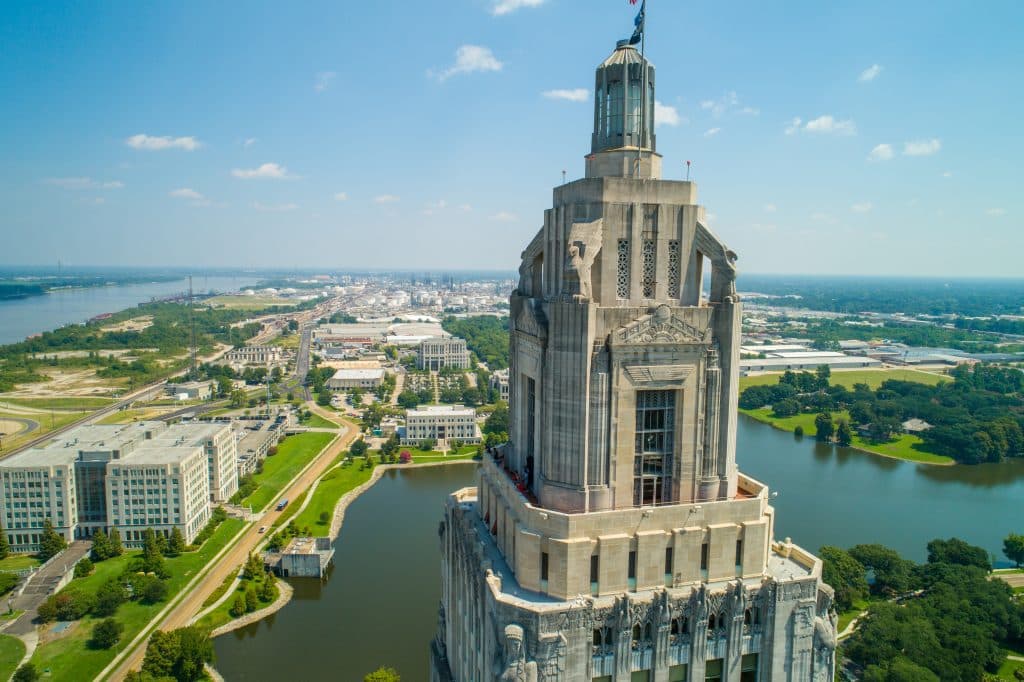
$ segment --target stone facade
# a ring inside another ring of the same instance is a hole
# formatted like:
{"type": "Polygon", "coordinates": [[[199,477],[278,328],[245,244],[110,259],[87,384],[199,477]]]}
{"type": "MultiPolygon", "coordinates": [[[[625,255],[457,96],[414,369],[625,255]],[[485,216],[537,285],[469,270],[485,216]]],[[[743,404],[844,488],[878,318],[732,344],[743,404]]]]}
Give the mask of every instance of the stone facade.
{"type": "Polygon", "coordinates": [[[425,338],[419,345],[417,359],[417,367],[422,370],[428,370],[437,371],[443,368],[469,369],[469,356],[466,341],[457,337],[425,338]]]}
{"type": "Polygon", "coordinates": [[[584,178],[556,188],[544,224],[523,253],[519,285],[511,297],[510,442],[485,455],[476,486],[452,494],[440,529],[443,588],[437,635],[432,645],[432,681],[509,680],[598,680],[610,682],[833,680],[836,639],[832,590],[821,582],[821,561],[789,542],[773,542],[774,515],[767,486],[739,473],[735,460],[741,305],[735,291],[735,255],[706,227],[693,182],[663,180],[652,133],[641,124],[641,94],[653,103],[654,68],[629,45],[621,45],[597,69],[594,136],[584,178]],[[702,293],[704,263],[711,266],[710,295],[702,293]]]}
{"type": "Polygon", "coordinates": [[[435,440],[439,446],[445,446],[454,441],[460,441],[466,444],[479,443],[481,439],[480,430],[476,423],[476,409],[459,405],[428,405],[421,408],[406,410],[406,424],[400,438],[402,445],[418,445],[425,440],[435,440]]]}

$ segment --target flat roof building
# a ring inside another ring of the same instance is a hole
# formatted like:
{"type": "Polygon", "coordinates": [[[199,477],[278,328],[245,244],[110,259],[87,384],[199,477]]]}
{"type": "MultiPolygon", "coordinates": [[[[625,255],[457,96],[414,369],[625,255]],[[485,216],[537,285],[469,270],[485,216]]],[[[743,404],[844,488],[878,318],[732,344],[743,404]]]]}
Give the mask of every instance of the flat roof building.
{"type": "Polygon", "coordinates": [[[425,338],[419,345],[417,360],[417,367],[422,370],[428,370],[437,371],[443,368],[448,367],[459,369],[469,369],[469,356],[466,341],[457,337],[425,338]]]}
{"type": "Polygon", "coordinates": [[[339,369],[327,382],[328,389],[341,390],[355,388],[375,389],[382,384],[384,378],[385,370],[381,368],[374,369],[339,369]]]}
{"type": "Polygon", "coordinates": [[[151,528],[168,537],[176,527],[190,544],[211,516],[211,500],[226,500],[237,488],[237,479],[231,468],[234,443],[229,424],[184,424],[171,427],[162,422],[148,421],[122,425],[87,425],[76,428],[51,441],[0,460],[0,519],[14,551],[37,551],[45,520],[50,518],[55,530],[69,540],[91,537],[99,529],[119,528],[126,546],[140,545],[144,529],[151,528]]]}
{"type": "Polygon", "coordinates": [[[432,405],[406,411],[406,425],[401,435],[401,444],[406,445],[417,445],[426,440],[434,440],[440,445],[446,445],[451,441],[459,440],[467,444],[481,442],[480,431],[476,423],[476,409],[457,405],[432,405]]]}

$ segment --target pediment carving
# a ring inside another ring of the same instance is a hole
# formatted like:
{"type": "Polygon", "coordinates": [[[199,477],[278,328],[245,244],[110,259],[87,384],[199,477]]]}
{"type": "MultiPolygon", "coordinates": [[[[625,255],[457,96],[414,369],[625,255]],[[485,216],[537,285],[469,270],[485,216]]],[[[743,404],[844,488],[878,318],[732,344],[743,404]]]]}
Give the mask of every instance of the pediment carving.
{"type": "Polygon", "coordinates": [[[536,338],[541,339],[547,337],[547,324],[541,312],[535,311],[532,303],[524,300],[524,304],[515,319],[515,330],[536,338]]]}
{"type": "Polygon", "coordinates": [[[705,344],[711,342],[711,332],[709,327],[702,328],[676,314],[667,305],[661,305],[653,312],[617,329],[613,336],[613,341],[618,344],[669,344],[678,343],[705,344]]]}
{"type": "Polygon", "coordinates": [[[693,371],[693,367],[678,365],[630,365],[623,368],[628,377],[634,385],[668,382],[676,383],[684,381],[693,371]]]}

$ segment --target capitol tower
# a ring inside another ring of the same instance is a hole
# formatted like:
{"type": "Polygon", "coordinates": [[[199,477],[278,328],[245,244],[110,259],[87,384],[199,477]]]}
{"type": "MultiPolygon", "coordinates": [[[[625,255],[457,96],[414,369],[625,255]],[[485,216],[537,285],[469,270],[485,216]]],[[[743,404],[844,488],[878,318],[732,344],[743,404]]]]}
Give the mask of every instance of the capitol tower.
{"type": "Polygon", "coordinates": [[[541,228],[523,251],[518,288],[511,294],[510,441],[484,455],[476,485],[451,494],[440,529],[443,589],[431,659],[431,681],[606,682],[832,681],[835,667],[836,631],[831,589],[821,581],[822,561],[789,541],[773,540],[775,514],[767,486],[740,473],[735,462],[741,306],[735,287],[737,257],[709,230],[692,181],[664,180],[654,133],[655,69],[629,41],[624,41],[596,68],[594,125],[584,178],[556,187],[541,228]],[[710,289],[704,293],[705,268],[710,268],[710,289]]]}

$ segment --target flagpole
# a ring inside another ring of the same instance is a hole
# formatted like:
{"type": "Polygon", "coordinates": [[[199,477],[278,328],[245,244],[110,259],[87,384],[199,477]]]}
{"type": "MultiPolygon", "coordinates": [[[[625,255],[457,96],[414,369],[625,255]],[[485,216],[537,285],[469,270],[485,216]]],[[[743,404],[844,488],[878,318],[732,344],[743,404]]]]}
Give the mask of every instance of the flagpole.
{"type": "Polygon", "coordinates": [[[641,0],[641,81],[641,104],[640,113],[638,151],[637,176],[640,173],[642,161],[642,146],[644,141],[644,137],[646,118],[647,65],[645,59],[646,15],[646,0],[641,0]]]}

